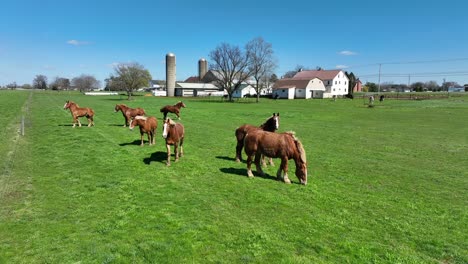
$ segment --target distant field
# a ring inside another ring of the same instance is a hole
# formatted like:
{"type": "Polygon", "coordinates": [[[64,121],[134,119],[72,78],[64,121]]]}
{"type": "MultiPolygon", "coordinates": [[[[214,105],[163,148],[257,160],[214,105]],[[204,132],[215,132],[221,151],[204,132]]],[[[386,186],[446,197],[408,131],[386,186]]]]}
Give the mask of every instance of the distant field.
{"type": "Polygon", "coordinates": [[[165,166],[166,152],[159,125],[155,146],[139,147],[139,131],[123,128],[123,115],[112,112],[116,103],[124,103],[133,107],[142,107],[161,122],[160,106],[177,103],[180,98],[164,98],[137,96],[130,102],[123,96],[86,96],[76,93],[58,92],[1,91],[0,98],[2,127],[0,141],[0,263],[212,263],[468,263],[468,125],[468,96],[434,100],[387,100],[368,109],[366,99],[344,100],[263,100],[258,104],[252,99],[243,99],[233,103],[222,102],[218,99],[182,99],[188,107],[181,110],[182,122],[186,126],[185,156],[170,167],[165,166]],[[307,186],[300,186],[294,174],[294,162],[290,160],[290,186],[276,180],[274,176],[279,163],[264,170],[271,177],[247,179],[245,163],[235,163],[235,128],[245,123],[259,125],[274,112],[281,112],[280,132],[294,130],[304,145],[307,153],[309,177],[307,186]],[[96,113],[95,127],[71,128],[71,113],[62,109],[66,100],[73,100],[81,106],[93,107],[96,113]],[[17,137],[21,114],[26,117],[26,133],[24,137],[17,137]]]}

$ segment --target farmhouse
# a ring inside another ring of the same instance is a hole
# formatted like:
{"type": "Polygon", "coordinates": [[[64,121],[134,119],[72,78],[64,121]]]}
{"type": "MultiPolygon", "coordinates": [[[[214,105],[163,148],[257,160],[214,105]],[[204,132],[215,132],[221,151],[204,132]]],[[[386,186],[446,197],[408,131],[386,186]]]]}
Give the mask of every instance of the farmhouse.
{"type": "Polygon", "coordinates": [[[326,89],[324,84],[322,80],[318,78],[314,78],[310,80],[304,79],[300,79],[288,78],[279,80],[273,85],[272,97],[275,98],[293,99],[298,98],[308,99],[313,98],[323,98],[326,89]]]}
{"type": "Polygon", "coordinates": [[[321,80],[325,88],[322,98],[330,98],[334,96],[342,96],[348,94],[348,90],[349,80],[345,73],[341,70],[306,70],[304,71],[300,71],[291,79],[296,80],[310,80],[317,79],[321,80]]]}

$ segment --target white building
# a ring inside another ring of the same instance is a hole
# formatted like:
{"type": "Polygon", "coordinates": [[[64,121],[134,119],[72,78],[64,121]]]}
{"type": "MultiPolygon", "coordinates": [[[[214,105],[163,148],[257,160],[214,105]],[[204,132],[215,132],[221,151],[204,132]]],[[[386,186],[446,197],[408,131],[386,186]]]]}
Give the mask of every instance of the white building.
{"type": "Polygon", "coordinates": [[[318,78],[314,78],[310,80],[304,79],[297,79],[290,78],[286,79],[281,79],[276,82],[273,87],[272,98],[298,99],[323,98],[326,89],[323,81],[318,78]]]}
{"type": "Polygon", "coordinates": [[[256,96],[256,94],[257,94],[255,89],[252,85],[245,83],[243,83],[238,89],[233,92],[232,97],[235,98],[242,98],[248,96],[256,96]]]}
{"type": "Polygon", "coordinates": [[[348,94],[349,80],[345,73],[341,70],[308,70],[304,71],[300,71],[291,79],[298,80],[312,80],[316,78],[320,79],[323,83],[325,87],[325,91],[323,93],[323,98],[330,98],[334,96],[342,96],[348,94]]]}

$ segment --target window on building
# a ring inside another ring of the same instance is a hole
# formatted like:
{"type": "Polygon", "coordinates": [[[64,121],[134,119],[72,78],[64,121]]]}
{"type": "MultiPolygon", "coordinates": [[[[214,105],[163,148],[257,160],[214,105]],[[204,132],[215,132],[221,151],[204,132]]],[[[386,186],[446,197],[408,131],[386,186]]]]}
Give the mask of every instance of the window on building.
{"type": "Polygon", "coordinates": [[[337,81],[335,81],[335,84],[337,84],[337,81]]]}

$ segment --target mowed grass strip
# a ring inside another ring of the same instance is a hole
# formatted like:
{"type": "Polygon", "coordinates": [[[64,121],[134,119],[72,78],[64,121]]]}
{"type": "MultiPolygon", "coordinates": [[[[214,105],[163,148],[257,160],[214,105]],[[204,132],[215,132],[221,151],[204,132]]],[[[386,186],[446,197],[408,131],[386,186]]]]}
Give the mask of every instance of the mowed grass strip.
{"type": "MultiPolygon", "coordinates": [[[[11,175],[30,185],[16,185],[25,193],[13,202],[0,202],[2,212],[8,207],[8,214],[0,216],[0,257],[9,262],[94,262],[117,263],[204,262],[366,263],[370,262],[389,263],[463,263],[468,261],[466,226],[468,181],[466,169],[468,146],[465,120],[468,110],[465,98],[425,101],[386,101],[371,109],[361,100],[263,100],[258,105],[248,98],[230,104],[217,99],[182,99],[188,108],[182,108],[180,121],[186,127],[185,156],[170,167],[165,167],[166,151],[162,134],[160,107],[175,103],[182,98],[162,98],[135,96],[133,101],[126,101],[124,96],[90,97],[71,92],[34,92],[30,108],[31,126],[19,145],[20,159],[14,159],[11,175]],[[281,112],[280,132],[293,130],[305,146],[309,165],[309,185],[301,186],[294,174],[294,161],[289,162],[292,186],[274,180],[280,160],[275,160],[276,166],[264,169],[270,177],[247,179],[245,163],[235,163],[235,128],[245,123],[259,125],[274,112],[281,112]],[[139,146],[139,131],[123,128],[123,115],[112,112],[116,103],[124,103],[132,107],[143,107],[148,115],[157,116],[159,123],[155,146],[139,146]],[[71,128],[71,113],[62,109],[66,100],[73,100],[81,106],[91,107],[96,111],[95,126],[88,129],[86,120],[82,119],[83,127],[71,128]]],[[[20,93],[14,99],[22,106],[28,95],[20,93]]]]}

